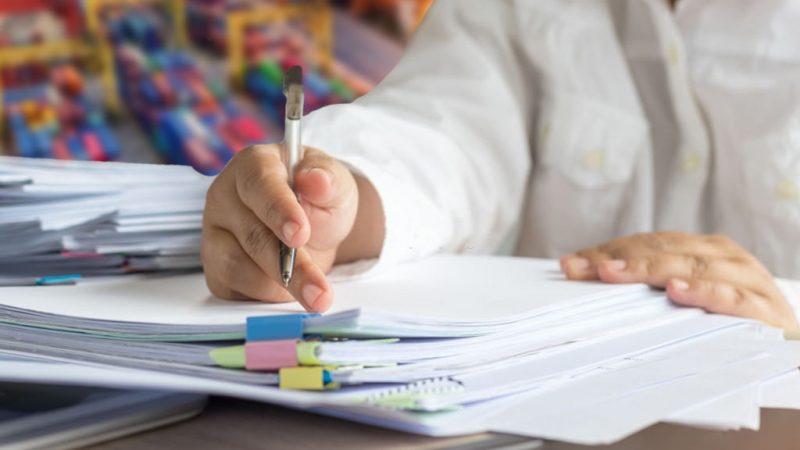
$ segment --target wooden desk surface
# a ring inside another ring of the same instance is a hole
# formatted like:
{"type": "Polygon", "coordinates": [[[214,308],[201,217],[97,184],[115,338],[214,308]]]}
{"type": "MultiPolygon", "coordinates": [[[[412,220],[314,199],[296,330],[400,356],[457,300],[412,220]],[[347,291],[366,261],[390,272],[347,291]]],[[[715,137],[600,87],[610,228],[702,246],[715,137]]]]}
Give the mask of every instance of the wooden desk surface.
{"type": "MultiPolygon", "coordinates": [[[[310,448],[330,450],[343,449],[435,449],[458,448],[465,450],[495,449],[522,450],[537,447],[535,441],[511,435],[485,434],[454,438],[437,439],[401,433],[259,403],[223,398],[212,398],[206,410],[191,420],[94,446],[95,450],[127,450],[147,448],[202,449],[287,449],[310,448]]],[[[748,450],[752,449],[793,450],[800,448],[800,411],[780,410],[762,410],[761,431],[720,432],[666,424],[658,424],[611,446],[587,447],[547,441],[540,449],[547,450],[574,450],[596,448],[619,450],[645,449],[649,450],[702,449],[748,450]]]]}

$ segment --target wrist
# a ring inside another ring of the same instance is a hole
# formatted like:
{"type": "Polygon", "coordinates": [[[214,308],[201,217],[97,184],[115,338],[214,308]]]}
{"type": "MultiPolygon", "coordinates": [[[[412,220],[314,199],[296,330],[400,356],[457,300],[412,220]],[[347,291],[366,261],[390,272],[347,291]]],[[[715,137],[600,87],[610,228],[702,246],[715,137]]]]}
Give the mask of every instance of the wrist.
{"type": "Polygon", "coordinates": [[[340,244],[337,249],[334,264],[344,264],[366,259],[371,259],[379,257],[382,249],[385,236],[385,222],[383,208],[379,195],[371,182],[361,175],[353,174],[356,184],[358,193],[357,198],[357,209],[356,218],[349,234],[340,244]]]}

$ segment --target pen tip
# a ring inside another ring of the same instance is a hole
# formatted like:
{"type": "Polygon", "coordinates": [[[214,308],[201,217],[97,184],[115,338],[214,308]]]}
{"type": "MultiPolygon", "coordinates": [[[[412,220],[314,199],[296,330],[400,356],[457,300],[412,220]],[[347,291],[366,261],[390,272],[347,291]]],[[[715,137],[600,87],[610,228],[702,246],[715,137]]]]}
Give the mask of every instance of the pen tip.
{"type": "Polygon", "coordinates": [[[284,287],[288,287],[289,282],[291,281],[291,276],[287,273],[282,273],[282,282],[284,286],[284,287]]]}

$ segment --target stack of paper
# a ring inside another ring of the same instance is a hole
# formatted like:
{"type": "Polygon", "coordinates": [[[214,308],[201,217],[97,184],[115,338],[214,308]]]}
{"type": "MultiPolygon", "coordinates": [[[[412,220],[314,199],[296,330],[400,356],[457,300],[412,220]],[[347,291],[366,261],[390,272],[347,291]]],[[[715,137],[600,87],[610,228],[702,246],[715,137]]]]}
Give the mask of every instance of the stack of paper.
{"type": "Polygon", "coordinates": [[[185,167],[113,163],[37,160],[0,156],[0,256],[0,285],[18,284],[43,284],[73,280],[77,276],[116,274],[137,271],[198,269],[200,265],[199,253],[201,220],[205,193],[211,180],[185,167]]]}
{"type": "Polygon", "coordinates": [[[228,302],[212,298],[200,274],[153,278],[143,276],[96,280],[73,286],[0,288],[0,351],[35,356],[47,363],[17,362],[0,364],[0,379],[90,384],[203,392],[261,400],[417,433],[444,435],[495,430],[583,443],[611,442],[661,420],[724,428],[757,427],[757,413],[770,386],[796,386],[800,343],[783,341],[781,332],[755,322],[672,306],[663,293],[640,286],[615,286],[564,281],[554,261],[511,258],[443,256],[404,266],[374,278],[335,283],[335,310],[323,316],[300,316],[297,304],[274,305],[228,302]],[[41,370],[58,360],[60,370],[41,370]]]}

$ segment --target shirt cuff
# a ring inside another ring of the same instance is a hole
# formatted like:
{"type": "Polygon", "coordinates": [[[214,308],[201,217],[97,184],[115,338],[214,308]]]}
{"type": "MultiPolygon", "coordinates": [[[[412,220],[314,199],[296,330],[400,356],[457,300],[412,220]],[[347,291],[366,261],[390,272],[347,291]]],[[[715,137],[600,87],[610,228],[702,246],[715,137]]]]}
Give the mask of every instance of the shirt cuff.
{"type": "Polygon", "coordinates": [[[777,285],[789,303],[793,310],[796,318],[800,318],[800,281],[781,279],[775,279],[777,285]]]}
{"type": "Polygon", "coordinates": [[[360,157],[341,157],[344,163],[348,165],[353,172],[363,177],[373,185],[380,199],[384,215],[384,241],[379,258],[357,262],[336,267],[332,273],[337,279],[370,276],[380,273],[397,264],[420,259],[442,250],[443,246],[438,241],[437,237],[443,235],[437,224],[447,223],[441,218],[437,217],[440,213],[427,197],[415,187],[409,185],[408,181],[394,174],[381,165],[360,157]]]}

